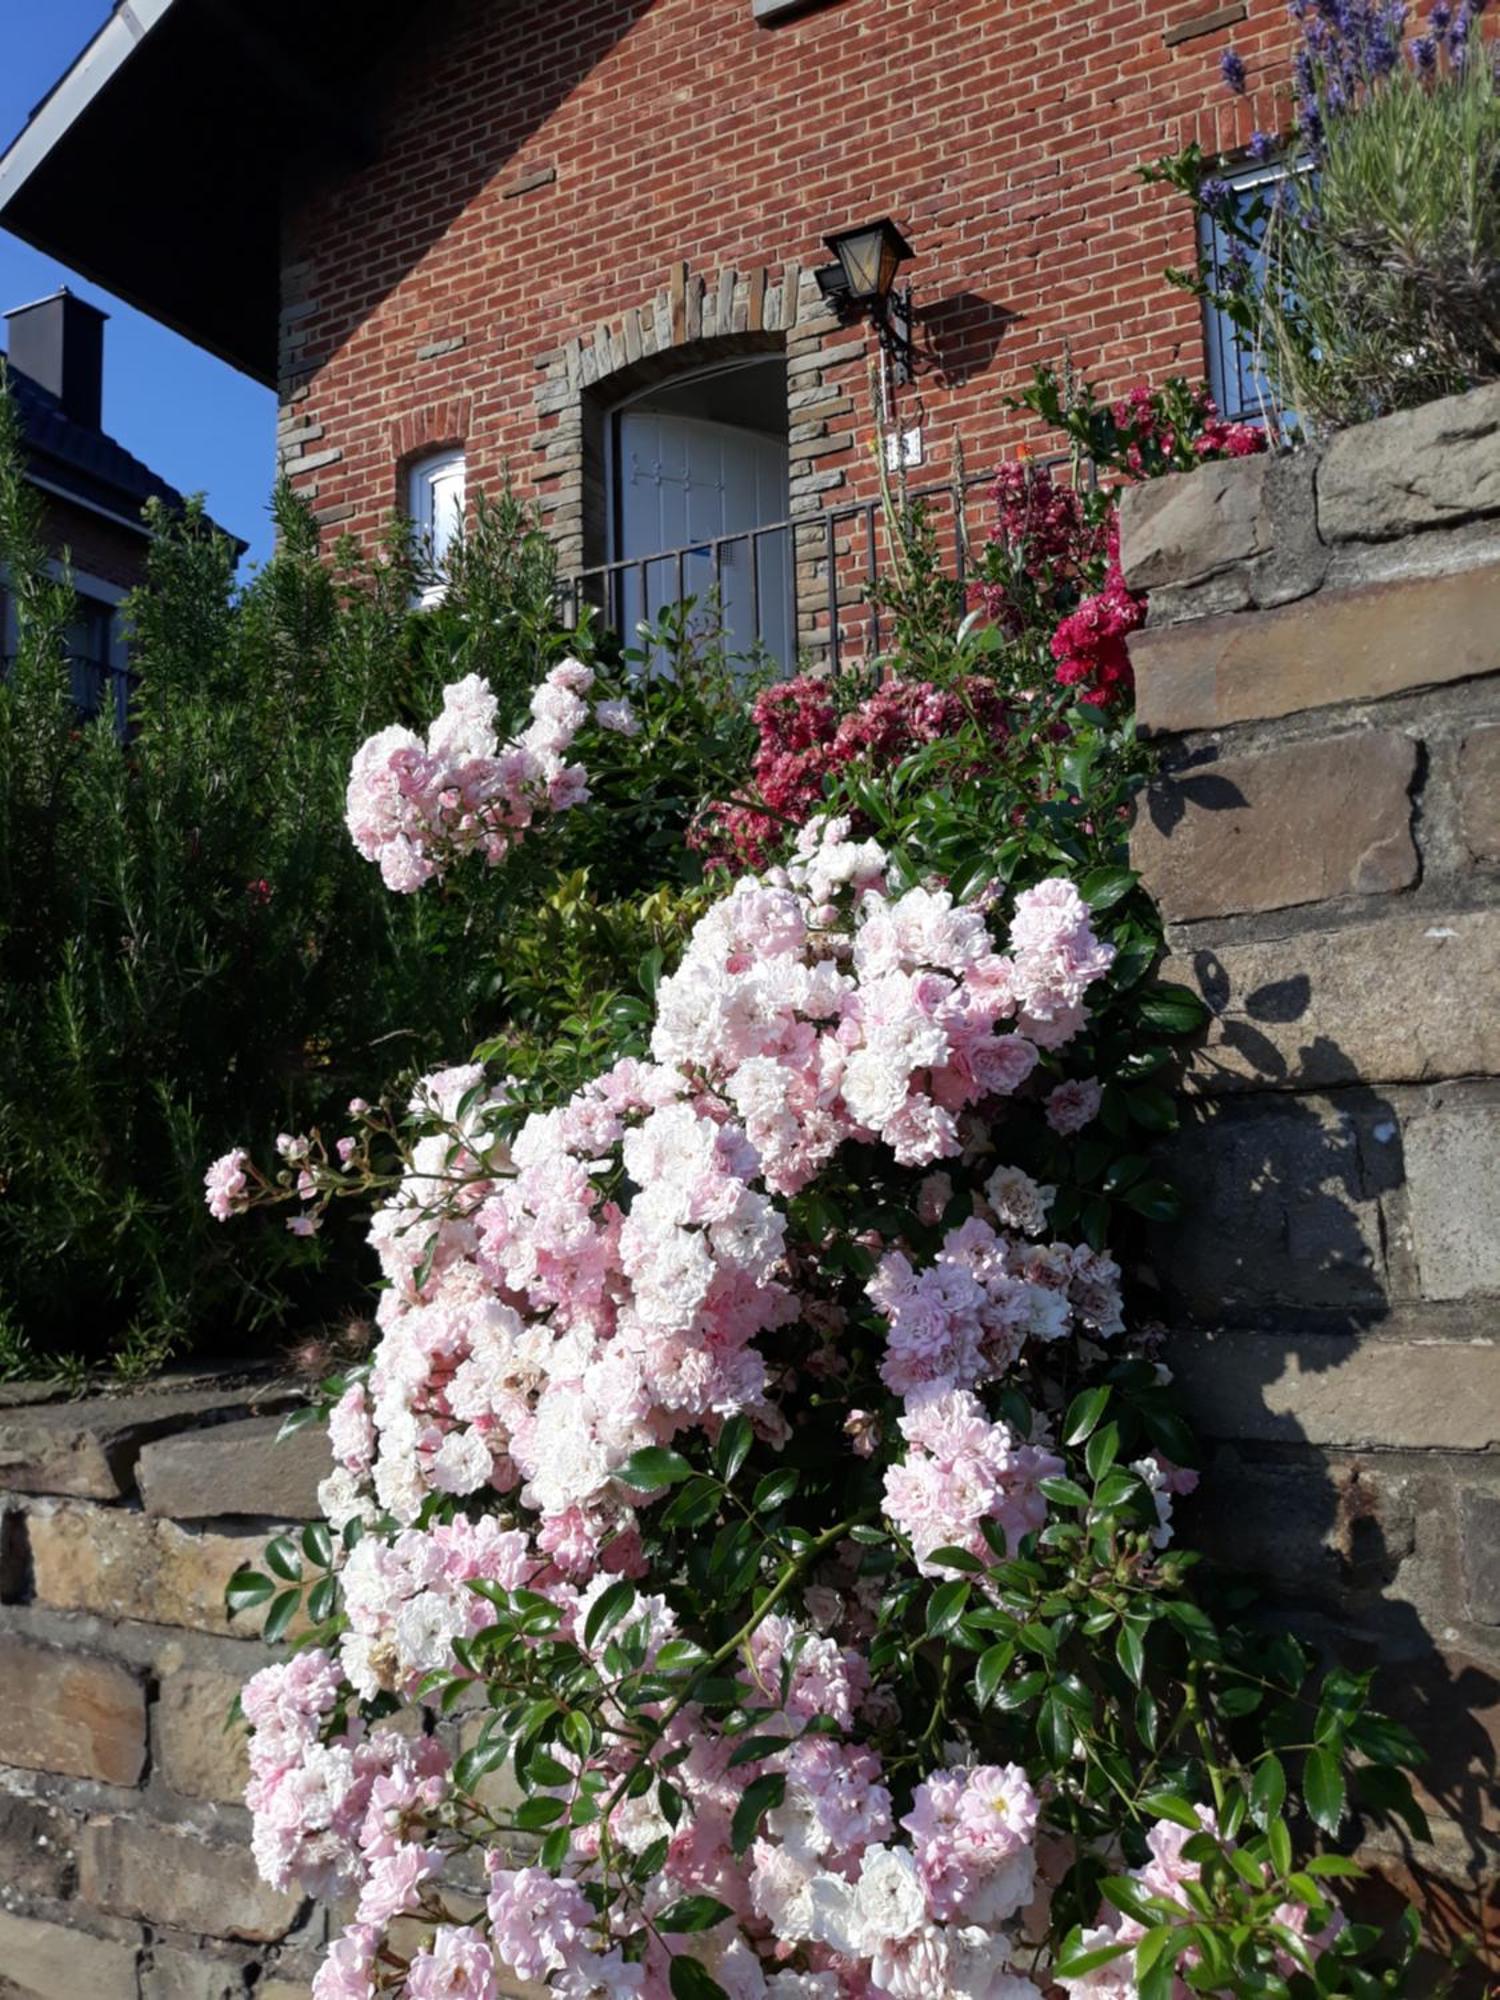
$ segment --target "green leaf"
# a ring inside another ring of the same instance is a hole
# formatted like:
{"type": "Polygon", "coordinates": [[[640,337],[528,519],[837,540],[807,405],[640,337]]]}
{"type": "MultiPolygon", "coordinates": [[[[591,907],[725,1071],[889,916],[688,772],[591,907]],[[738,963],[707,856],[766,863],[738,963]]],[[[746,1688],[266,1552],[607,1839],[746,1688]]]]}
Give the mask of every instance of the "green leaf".
{"type": "Polygon", "coordinates": [[[1002,1641],[988,1648],[980,1658],[975,1672],[974,1683],[977,1702],[981,1710],[989,1705],[1015,1655],[1015,1644],[1010,1641],[1002,1641]]]}
{"type": "Polygon", "coordinates": [[[225,1604],[231,1615],[264,1602],[274,1594],[276,1587],[272,1580],[244,1564],[230,1578],[225,1591],[225,1604]]]}
{"type": "Polygon", "coordinates": [[[300,1583],[302,1576],[301,1561],[291,1537],[284,1535],[276,1538],[265,1547],[264,1556],[267,1566],[275,1576],[289,1583],[300,1583]]]}
{"type": "Polygon", "coordinates": [[[322,1624],[333,1615],[337,1601],[337,1580],[332,1574],[321,1576],[308,1593],[308,1614],[316,1624],[322,1624]]]}
{"type": "Polygon", "coordinates": [[[758,1483],[754,1491],[752,1503],[757,1512],[770,1512],[783,1505],[795,1492],[800,1482],[800,1475],[795,1468],[788,1468],[767,1475],[758,1483]]]}
{"type": "Polygon", "coordinates": [[[1122,1956],[1132,1948],[1128,1941],[1101,1946],[1097,1944],[1084,1949],[1081,1927],[1076,1926],[1068,1934],[1052,1968],[1054,1975],[1060,1978],[1079,1978],[1091,1971],[1122,1956]]]}
{"type": "Polygon", "coordinates": [[[331,1568],[333,1560],[333,1547],[331,1534],[325,1522],[317,1521],[308,1524],[304,1529],[301,1538],[302,1550],[308,1561],[325,1570],[331,1568]]]}
{"type": "Polygon", "coordinates": [[[748,1419],[742,1414],[736,1414],[725,1423],[714,1446],[713,1457],[714,1469],[725,1484],[731,1483],[747,1457],[753,1443],[753,1429],[748,1419]]]}
{"type": "Polygon", "coordinates": [[[1120,1444],[1120,1432],[1117,1424],[1111,1423],[1100,1428],[1089,1438],[1085,1452],[1085,1462],[1090,1478],[1098,1482],[1111,1467],[1117,1458],[1120,1444]]]}
{"type": "Polygon", "coordinates": [[[1255,1775],[1250,1792],[1252,1814],[1258,1824],[1264,1828],[1273,1816],[1279,1814],[1284,1804],[1287,1792],[1287,1783],[1284,1768],[1279,1758],[1273,1754],[1265,1757],[1255,1775]]]}
{"type": "Polygon", "coordinates": [[[1066,1444],[1079,1444],[1089,1437],[1100,1421],[1109,1402],[1111,1393],[1109,1386],[1099,1386],[1080,1393],[1071,1403],[1064,1419],[1063,1438],[1066,1444]]]}
{"type": "Polygon", "coordinates": [[[584,1628],[584,1645],[591,1648],[622,1618],[635,1601],[636,1593],[633,1585],[628,1579],[620,1578],[604,1590],[589,1611],[584,1628]]]}
{"type": "Polygon", "coordinates": [[[1122,1622],[1116,1638],[1115,1648],[1116,1658],[1122,1670],[1134,1685],[1139,1686],[1143,1680],[1145,1657],[1144,1633],[1139,1627],[1128,1622],[1122,1622]]]}
{"type": "Polygon", "coordinates": [[[1139,1802],[1141,1809],[1160,1819],[1164,1819],[1186,1828],[1196,1835],[1203,1831],[1202,1822],[1190,1802],[1179,1794],[1166,1791],[1157,1791],[1143,1796],[1139,1802]]]}
{"type": "Polygon", "coordinates": [[[1273,1864],[1280,1876],[1284,1877],[1290,1872],[1292,1864],[1292,1847],[1290,1833],[1285,1821],[1278,1815],[1271,1819],[1266,1830],[1268,1849],[1273,1864]]]}
{"type": "Polygon", "coordinates": [[[971,1594],[971,1585],[960,1578],[941,1585],[929,1599],[926,1628],[929,1636],[938,1637],[952,1631],[959,1621],[971,1594]]]}
{"type": "Polygon", "coordinates": [[[1209,1018],[1209,1010],[1200,996],[1185,986],[1162,981],[1145,990],[1139,997],[1138,1005],[1141,1017],[1150,1026],[1169,1035],[1186,1035],[1199,1031],[1209,1018]]]}
{"type": "Polygon", "coordinates": [[[786,1778],[782,1773],[767,1773],[752,1781],[747,1788],[734,1813],[731,1828],[732,1847],[736,1855],[743,1854],[756,1836],[763,1815],[781,1804],[785,1796],[786,1778]]]}
{"type": "Polygon", "coordinates": [[[301,1588],[285,1590],[274,1598],[266,1615],[262,1635],[266,1643],[275,1644],[283,1638],[297,1612],[301,1602],[301,1588]]]}
{"type": "Polygon", "coordinates": [[[1062,1476],[1045,1477],[1038,1482],[1038,1491],[1058,1505],[1074,1507],[1088,1507],[1090,1499],[1088,1493],[1074,1481],[1062,1476]]]}
{"type": "Polygon", "coordinates": [[[692,1476],[692,1466],[679,1454],[660,1446],[650,1446],[637,1451],[613,1475],[620,1482],[641,1491],[656,1491],[681,1482],[692,1476]]]}
{"type": "Polygon", "coordinates": [[[1303,1776],[1303,1795],[1311,1816],[1329,1834],[1336,1833],[1344,1815],[1345,1803],[1345,1785],[1338,1759],[1328,1749],[1316,1748],[1308,1753],[1303,1776]]]}
{"type": "Polygon", "coordinates": [[[690,1894],[675,1901],[653,1919],[655,1927],[665,1932],[676,1933],[700,1932],[712,1928],[734,1914],[729,1906],[708,1894],[690,1894]]]}
{"type": "Polygon", "coordinates": [[[1123,899],[1139,881],[1139,875],[1131,869],[1117,866],[1106,866],[1094,870],[1085,875],[1078,885],[1079,894],[1091,909],[1098,911],[1107,910],[1123,899]]]}
{"type": "Polygon", "coordinates": [[[944,1545],[932,1551],[928,1559],[929,1564],[958,1570],[968,1573],[982,1573],[986,1566],[969,1551],[955,1546],[944,1545]]]}
{"type": "Polygon", "coordinates": [[[564,1801],[553,1797],[537,1797],[526,1800],[515,1809],[514,1820],[517,1828],[527,1831],[539,1831],[561,1818],[565,1810],[564,1801]]]}
{"type": "Polygon", "coordinates": [[[669,1977],[670,1992],[674,2000],[729,2000],[724,1990],[698,1960],[686,1955],[672,1958],[669,1977]]]}
{"type": "Polygon", "coordinates": [[[570,1846],[570,1835],[567,1827],[558,1827],[548,1834],[540,1849],[539,1861],[542,1868],[554,1874],[561,1870],[566,1861],[570,1846]]]}

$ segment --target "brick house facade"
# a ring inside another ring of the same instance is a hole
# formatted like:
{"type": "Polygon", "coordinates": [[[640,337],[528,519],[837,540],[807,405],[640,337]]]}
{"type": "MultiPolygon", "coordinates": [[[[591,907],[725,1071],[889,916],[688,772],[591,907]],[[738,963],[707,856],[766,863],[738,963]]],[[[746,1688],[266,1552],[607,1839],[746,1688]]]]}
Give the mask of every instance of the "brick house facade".
{"type": "MultiPolygon", "coordinates": [[[[327,527],[370,539],[410,496],[409,469],[437,451],[463,452],[468,494],[510,481],[546,511],[566,574],[643,548],[623,543],[611,465],[614,413],[687,376],[759,356],[779,389],[785,516],[808,522],[793,545],[800,642],[826,642],[829,554],[852,606],[879,529],[854,510],[877,496],[876,431],[920,432],[919,485],[989,468],[1025,434],[1005,403],[1038,362],[1062,360],[1107,388],[1206,368],[1201,309],[1161,275],[1194,254],[1186,205],[1140,181],[1136,168],[1195,137],[1210,152],[1240,149],[1254,127],[1281,123],[1288,29],[1282,0],[1009,0],[450,0],[410,13],[376,7],[357,37],[268,4],[257,42],[195,23],[177,0],[141,0],[151,31],[122,54],[109,90],[0,162],[0,208],[20,232],[56,244],[71,228],[55,176],[124,118],[143,134],[159,94],[175,88],[189,158],[224,181],[230,232],[242,230],[245,267],[236,273],[185,202],[180,248],[204,275],[198,296],[172,292],[173,278],[111,268],[108,282],[279,386],[283,467],[327,527]],[[917,375],[877,416],[868,326],[841,326],[814,282],[827,232],[889,214],[911,241],[917,375]],[[227,59],[246,61],[246,102],[230,138],[197,103],[227,59]],[[1237,101],[1222,88],[1217,57],[1231,41],[1248,62],[1251,90],[1237,101]],[[288,60],[324,115],[311,121],[283,73],[288,60]]],[[[96,271],[130,249],[78,243],[96,271]]],[[[686,523],[679,546],[744,522],[686,523]]]]}

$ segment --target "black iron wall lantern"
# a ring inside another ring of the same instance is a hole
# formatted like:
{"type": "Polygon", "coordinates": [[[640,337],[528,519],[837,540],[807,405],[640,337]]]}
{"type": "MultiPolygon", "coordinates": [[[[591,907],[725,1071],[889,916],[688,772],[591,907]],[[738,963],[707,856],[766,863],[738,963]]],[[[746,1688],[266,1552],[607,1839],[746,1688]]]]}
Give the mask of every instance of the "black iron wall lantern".
{"type": "Polygon", "coordinates": [[[895,381],[899,384],[910,381],[916,357],[911,342],[911,288],[895,291],[895,281],[900,265],[915,256],[899,229],[888,217],[875,222],[832,234],[823,240],[837,261],[817,269],[815,276],[824,297],[835,309],[845,325],[866,313],[876,326],[895,381]]]}

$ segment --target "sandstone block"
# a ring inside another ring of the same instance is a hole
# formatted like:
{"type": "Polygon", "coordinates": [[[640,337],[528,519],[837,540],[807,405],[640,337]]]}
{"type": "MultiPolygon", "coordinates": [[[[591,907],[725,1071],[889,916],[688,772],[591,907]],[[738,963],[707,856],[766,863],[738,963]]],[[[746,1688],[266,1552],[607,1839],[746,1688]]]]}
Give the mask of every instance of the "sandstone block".
{"type": "MultiPolygon", "coordinates": [[[[14,1491],[61,1494],[111,1500],[129,1491],[134,1463],[144,1443],[165,1433],[266,1404],[268,1394],[241,1387],[196,1386],[179,1389],[165,1388],[83,1401],[0,1408],[0,1484],[14,1491]]],[[[284,1393],[272,1403],[288,1401],[284,1393]]]]}
{"type": "Polygon", "coordinates": [[[0,1880],[11,1897],[39,1898],[60,1901],[70,1897],[76,1884],[75,1824],[67,1815],[44,1801],[17,1794],[0,1792],[0,1880]]]}
{"type": "Polygon", "coordinates": [[[1209,729],[1461,680],[1500,669],[1500,565],[1492,564],[1451,574],[1319,592],[1296,603],[1141,630],[1130,641],[1139,723],[1149,732],[1209,729]]]}
{"type": "Polygon", "coordinates": [[[1250,459],[1215,461],[1189,472],[1143,482],[1124,491],[1121,510],[1121,562],[1129,585],[1136,590],[1189,583],[1265,553],[1273,534],[1261,504],[1268,460],[1263,456],[1250,459]]]}
{"type": "MultiPolygon", "coordinates": [[[[1417,1265],[1421,1295],[1433,1301],[1456,1300],[1500,1291],[1500,1103],[1486,1094],[1466,1095],[1434,1093],[1428,1104],[1404,1117],[1402,1138],[1411,1242],[1417,1265]]],[[[1476,990],[1472,1000],[1477,1007],[1492,1007],[1496,988],[1476,990]]]]}
{"type": "Polygon", "coordinates": [[[320,1426],[305,1427],[278,1444],[279,1418],[267,1417],[228,1423],[207,1430],[178,1434],[145,1447],[136,1472],[146,1512],[185,1520],[239,1514],[288,1521],[318,1517],[317,1485],[332,1468],[325,1434],[320,1426]]]}
{"type": "Polygon", "coordinates": [[[85,1654],[70,1654],[14,1636],[0,1636],[0,1763],[94,1779],[113,1785],[133,1786],[139,1782],[146,1760],[146,1703],[142,1681],[117,1663],[85,1654]]]}
{"type": "Polygon", "coordinates": [[[1417,1483],[1382,1456],[1378,1461],[1331,1457],[1264,1465],[1244,1461],[1226,1446],[1207,1469],[1199,1491],[1184,1509],[1183,1538],[1238,1574],[1259,1579],[1281,1596],[1342,1608],[1384,1588],[1416,1546],[1417,1483]]]}
{"type": "Polygon", "coordinates": [[[241,1800],[248,1777],[247,1741],[243,1727],[228,1724],[229,1711],[243,1684],[242,1677],[206,1669],[185,1669],[163,1678],[155,1711],[158,1768],[172,1790],[185,1797],[222,1802],[241,1800]]]}
{"type": "MultiPolygon", "coordinates": [[[[150,1947],[140,1969],[140,2000],[241,2000],[247,1991],[246,1967],[240,1962],[199,1952],[186,1953],[158,1943],[150,1947]]],[[[256,1992],[262,1996],[266,1989],[257,1986],[256,1992]]]]}
{"type": "Polygon", "coordinates": [[[249,1847],[228,1847],[208,1840],[200,1833],[116,1818],[90,1821],[81,1832],[79,1891],[84,1900],[111,1914],[159,1923],[200,1935],[267,1943],[283,1937],[294,1922],[300,1903],[296,1895],[275,1892],[259,1879],[249,1847]]]}
{"type": "Polygon", "coordinates": [[[1216,1099],[1187,1120],[1171,1146],[1169,1171],[1192,1196],[1180,1221],[1162,1235],[1161,1273],[1171,1295],[1203,1324],[1216,1324],[1226,1313],[1258,1323],[1262,1315],[1283,1306],[1348,1310],[1384,1307],[1390,1287],[1384,1208],[1402,1184],[1398,1130],[1383,1110],[1341,1094],[1332,1098],[1216,1099]]]}
{"type": "Polygon", "coordinates": [[[255,1990],[257,2000],[311,2000],[311,1990],[309,1986],[274,1978],[258,1985],[255,1990]]]}
{"type": "Polygon", "coordinates": [[[1378,541],[1500,512],[1500,385],[1492,384],[1464,395],[1447,398],[1337,433],[1324,450],[1316,475],[1319,529],[1325,541],[1378,541]]]}
{"type": "Polygon", "coordinates": [[[136,1947],[116,1941],[96,1938],[77,1930],[16,1916],[0,1909],[0,1992],[13,1991],[28,2000],[127,2000],[137,2000],[136,1947]]]}
{"type": "Polygon", "coordinates": [[[1466,846],[1473,859],[1489,862],[1500,861],[1500,724],[1487,724],[1470,731],[1459,748],[1457,779],[1460,823],[1466,846]]]}
{"type": "Polygon", "coordinates": [[[1500,1624],[1500,1491],[1489,1487],[1465,1486],[1459,1491],[1459,1527],[1465,1602],[1469,1615],[1481,1623],[1500,1624]]]}
{"type": "Polygon", "coordinates": [[[36,1601],[53,1608],[237,1636],[255,1636],[259,1629],[259,1612],[243,1613],[231,1622],[222,1599],[229,1578],[242,1563],[259,1561],[264,1538],[194,1531],[138,1513],[68,1501],[41,1502],[28,1513],[27,1528],[36,1601]]]}
{"type": "Polygon", "coordinates": [[[1188,1087],[1204,1093],[1268,1085],[1313,1088],[1359,1079],[1368,1083],[1437,1081],[1457,1076],[1500,1074],[1500,1008],[1476,1005],[1476,996],[1500,993],[1500,910],[1422,917],[1385,917],[1376,923],[1172,954],[1163,967],[1163,977],[1198,990],[1213,1011],[1213,1020],[1192,1061],[1188,1087]]]}
{"type": "Polygon", "coordinates": [[[1170,1362],[1197,1423],[1208,1437],[1231,1440],[1419,1450],[1480,1451],[1500,1445],[1500,1339],[1391,1339],[1352,1335],[1205,1331],[1180,1333],[1171,1342],[1170,1362]]]}
{"type": "Polygon", "coordinates": [[[1408,794],[1416,766],[1416,744],[1393,731],[1371,731],[1275,746],[1256,755],[1210,756],[1185,763],[1153,783],[1132,834],[1132,859],[1170,921],[1277,909],[1335,898],[1391,892],[1415,882],[1419,867],[1408,794]]]}

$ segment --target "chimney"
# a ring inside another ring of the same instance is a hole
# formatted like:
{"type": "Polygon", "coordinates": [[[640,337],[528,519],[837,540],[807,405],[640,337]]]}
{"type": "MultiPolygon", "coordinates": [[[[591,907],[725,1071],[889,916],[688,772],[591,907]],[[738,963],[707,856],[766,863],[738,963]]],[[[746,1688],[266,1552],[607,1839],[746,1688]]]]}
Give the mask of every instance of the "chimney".
{"type": "Polygon", "coordinates": [[[63,288],[50,297],[4,314],[9,330],[9,364],[57,398],[65,414],[77,424],[96,430],[101,427],[104,312],[63,288]]]}

